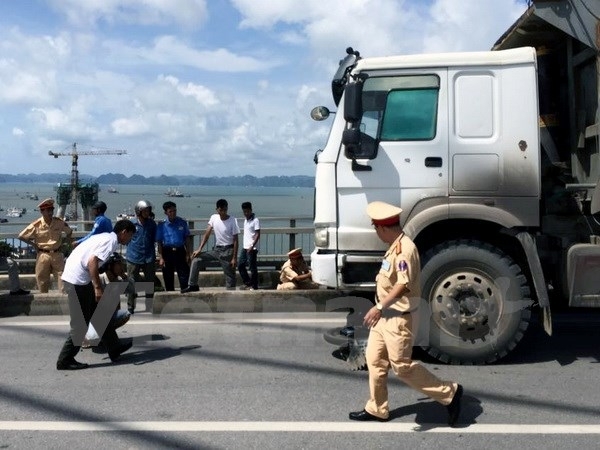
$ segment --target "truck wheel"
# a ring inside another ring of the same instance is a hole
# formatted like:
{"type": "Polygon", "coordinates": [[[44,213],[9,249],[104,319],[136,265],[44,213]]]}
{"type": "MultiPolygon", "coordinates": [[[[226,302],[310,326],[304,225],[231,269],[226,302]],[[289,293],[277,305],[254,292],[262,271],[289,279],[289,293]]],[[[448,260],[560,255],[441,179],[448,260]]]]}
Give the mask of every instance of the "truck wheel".
{"type": "Polygon", "coordinates": [[[527,280],[520,268],[510,257],[497,248],[480,241],[464,240],[454,240],[439,245],[424,253],[421,279],[424,299],[428,301],[430,309],[429,340],[423,347],[428,354],[441,362],[455,364],[482,364],[494,362],[509,353],[521,339],[529,325],[531,300],[527,280]]]}

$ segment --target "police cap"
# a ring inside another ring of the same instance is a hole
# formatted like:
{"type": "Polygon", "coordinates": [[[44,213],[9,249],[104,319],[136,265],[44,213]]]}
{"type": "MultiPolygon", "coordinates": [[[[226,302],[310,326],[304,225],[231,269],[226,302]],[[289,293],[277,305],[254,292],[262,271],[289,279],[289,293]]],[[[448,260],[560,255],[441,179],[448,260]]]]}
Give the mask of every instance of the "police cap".
{"type": "Polygon", "coordinates": [[[41,210],[50,208],[54,208],[54,203],[55,203],[54,199],[50,198],[48,198],[39,203],[38,205],[38,209],[41,210]]]}
{"type": "Polygon", "coordinates": [[[300,248],[295,248],[287,253],[288,257],[291,258],[298,258],[302,256],[302,249],[300,248]]]}
{"type": "Polygon", "coordinates": [[[396,206],[380,201],[375,201],[367,204],[367,213],[372,221],[373,225],[388,226],[398,225],[400,222],[400,216],[402,209],[396,206]]]}

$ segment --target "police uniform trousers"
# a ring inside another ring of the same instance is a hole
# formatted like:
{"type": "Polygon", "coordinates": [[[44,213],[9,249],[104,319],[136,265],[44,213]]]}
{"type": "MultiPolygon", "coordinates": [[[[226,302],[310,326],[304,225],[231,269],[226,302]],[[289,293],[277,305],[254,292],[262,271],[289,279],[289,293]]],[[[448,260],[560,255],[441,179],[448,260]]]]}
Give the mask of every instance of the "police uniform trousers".
{"type": "Polygon", "coordinates": [[[233,257],[233,243],[232,245],[222,246],[215,246],[212,251],[202,252],[192,260],[190,271],[189,284],[191,286],[198,286],[199,274],[200,269],[204,267],[209,260],[217,260],[220,264],[224,272],[226,284],[226,288],[233,289],[236,287],[236,267],[231,265],[231,261],[233,257]]]}
{"type": "Polygon", "coordinates": [[[38,288],[41,293],[48,293],[50,286],[50,276],[52,273],[57,281],[58,290],[63,291],[63,286],[61,278],[64,268],[64,256],[62,252],[57,250],[57,251],[46,252],[38,249],[36,260],[35,273],[38,288]]]}
{"type": "MultiPolygon", "coordinates": [[[[64,282],[65,289],[68,295],[70,315],[70,333],[62,348],[58,358],[58,363],[67,363],[73,360],[78,353],[82,342],[97,306],[93,284],[91,282],[85,285],[74,285],[68,282],[64,282]],[[76,295],[72,295],[73,289],[76,295]],[[81,314],[77,311],[80,310],[81,314]]],[[[119,348],[120,341],[111,320],[102,336],[102,341],[108,349],[109,353],[119,348]]]]}
{"type": "Polygon", "coordinates": [[[454,397],[458,384],[440,380],[419,363],[412,361],[412,350],[415,336],[413,332],[413,313],[402,313],[390,310],[386,310],[375,326],[370,331],[366,351],[366,358],[369,374],[370,397],[364,409],[371,414],[380,418],[388,418],[389,414],[387,380],[390,367],[397,376],[410,387],[444,405],[448,405],[454,397]]]}
{"type": "Polygon", "coordinates": [[[277,285],[277,290],[301,290],[305,289],[308,290],[315,289],[319,289],[320,285],[310,280],[304,280],[296,283],[292,282],[287,282],[281,283],[277,285]]]}

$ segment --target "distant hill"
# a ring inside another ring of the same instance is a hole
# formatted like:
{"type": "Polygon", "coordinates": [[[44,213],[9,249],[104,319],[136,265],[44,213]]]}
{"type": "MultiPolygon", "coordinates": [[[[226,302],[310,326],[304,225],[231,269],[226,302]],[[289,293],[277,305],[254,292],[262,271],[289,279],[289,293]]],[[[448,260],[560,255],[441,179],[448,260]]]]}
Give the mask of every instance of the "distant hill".
{"type": "MultiPolygon", "coordinates": [[[[149,177],[136,174],[128,177],[122,174],[109,173],[98,177],[80,174],[80,182],[84,183],[95,182],[105,185],[159,185],[174,186],[193,185],[216,186],[254,186],[277,187],[314,187],[315,177],[307,176],[277,176],[257,177],[249,175],[241,176],[215,177],[177,176],[169,176],[165,175],[149,177]]],[[[71,180],[69,175],[44,173],[45,174],[0,174],[0,183],[67,183],[71,180]]]]}

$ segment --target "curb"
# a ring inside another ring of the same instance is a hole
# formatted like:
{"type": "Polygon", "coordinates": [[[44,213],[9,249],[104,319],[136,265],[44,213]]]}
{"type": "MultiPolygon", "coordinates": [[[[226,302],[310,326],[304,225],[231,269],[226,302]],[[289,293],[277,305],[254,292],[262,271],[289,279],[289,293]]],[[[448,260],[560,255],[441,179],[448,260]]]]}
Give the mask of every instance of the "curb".
{"type": "MultiPolygon", "coordinates": [[[[138,309],[142,309],[146,299],[149,310],[155,315],[195,313],[239,313],[324,312],[343,309],[352,309],[352,304],[357,302],[357,297],[342,291],[329,289],[280,291],[274,290],[238,291],[229,291],[222,288],[207,288],[197,292],[183,294],[176,292],[158,292],[151,298],[138,297],[138,309]]],[[[44,315],[68,315],[69,311],[67,295],[56,292],[44,294],[37,293],[24,296],[11,296],[7,294],[0,294],[0,317],[11,317],[21,315],[39,316],[44,315]]]]}

